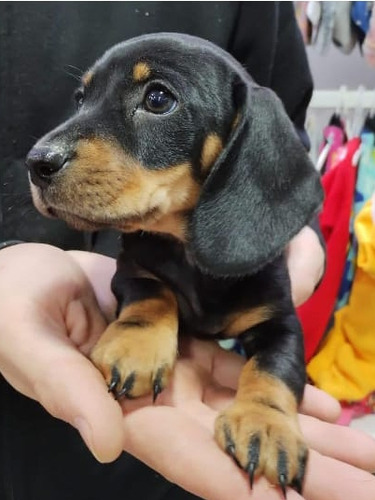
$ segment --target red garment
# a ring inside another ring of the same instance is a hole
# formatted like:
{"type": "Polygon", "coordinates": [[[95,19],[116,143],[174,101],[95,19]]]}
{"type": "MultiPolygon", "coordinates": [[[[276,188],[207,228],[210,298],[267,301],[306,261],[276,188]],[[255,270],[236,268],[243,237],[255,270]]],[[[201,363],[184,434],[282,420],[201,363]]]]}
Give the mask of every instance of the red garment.
{"type": "Polygon", "coordinates": [[[326,268],[324,276],[317,290],[309,300],[297,309],[297,313],[302,325],[305,344],[305,357],[307,361],[313,356],[325,332],[334,309],[344,269],[349,238],[349,224],[356,179],[356,169],[352,164],[353,156],[360,146],[360,138],[354,138],[346,144],[346,156],[336,167],[325,174],[322,178],[322,182],[325,194],[325,199],[319,219],[321,230],[326,243],[326,268]]]}

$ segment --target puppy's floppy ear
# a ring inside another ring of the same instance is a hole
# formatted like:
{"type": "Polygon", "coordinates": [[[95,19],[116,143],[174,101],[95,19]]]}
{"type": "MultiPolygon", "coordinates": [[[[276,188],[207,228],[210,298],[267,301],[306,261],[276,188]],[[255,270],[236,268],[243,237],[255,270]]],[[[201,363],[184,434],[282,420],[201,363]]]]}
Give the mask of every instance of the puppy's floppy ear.
{"type": "Polygon", "coordinates": [[[311,162],[281,102],[271,90],[241,80],[234,85],[234,99],[239,115],[239,121],[221,154],[212,168],[203,186],[201,196],[192,218],[191,239],[192,249],[198,265],[208,273],[221,276],[237,276],[254,273],[281,253],[289,241],[303,226],[307,224],[320,207],[323,197],[319,176],[311,162]]]}

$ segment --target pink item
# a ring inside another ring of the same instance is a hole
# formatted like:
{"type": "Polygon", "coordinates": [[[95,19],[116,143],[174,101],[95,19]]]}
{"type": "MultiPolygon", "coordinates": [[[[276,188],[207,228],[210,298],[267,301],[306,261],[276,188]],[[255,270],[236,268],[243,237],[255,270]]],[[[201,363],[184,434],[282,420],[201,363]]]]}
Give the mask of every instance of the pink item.
{"type": "Polygon", "coordinates": [[[367,33],[362,47],[364,56],[367,62],[370,66],[375,67],[375,8],[373,8],[371,17],[369,25],[369,29],[367,33]]]}
{"type": "MultiPolygon", "coordinates": [[[[337,156],[337,151],[345,142],[345,133],[343,129],[335,125],[330,125],[325,127],[323,131],[324,141],[320,147],[320,151],[322,151],[325,145],[329,142],[330,146],[329,151],[325,163],[325,167],[324,171],[327,172],[332,168],[334,168],[342,159],[337,156]]],[[[344,157],[346,153],[345,148],[343,153],[344,157]]]]}
{"type": "Polygon", "coordinates": [[[353,419],[361,417],[365,415],[375,413],[375,393],[371,393],[371,394],[362,400],[354,403],[344,402],[341,403],[342,411],[338,421],[336,422],[340,425],[348,426],[353,419]]]}

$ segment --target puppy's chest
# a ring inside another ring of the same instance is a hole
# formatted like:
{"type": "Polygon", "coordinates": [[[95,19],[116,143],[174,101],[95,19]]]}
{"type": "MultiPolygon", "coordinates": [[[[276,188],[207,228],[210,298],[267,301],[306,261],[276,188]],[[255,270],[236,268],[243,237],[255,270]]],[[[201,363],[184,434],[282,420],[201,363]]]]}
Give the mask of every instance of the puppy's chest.
{"type": "Polygon", "coordinates": [[[132,241],[132,257],[140,268],[146,271],[167,285],[175,294],[178,302],[180,331],[200,336],[235,337],[244,331],[269,318],[270,310],[267,290],[262,273],[242,278],[228,278],[216,277],[203,273],[195,264],[194,259],[185,246],[176,240],[159,237],[150,238],[147,234],[132,241]]]}

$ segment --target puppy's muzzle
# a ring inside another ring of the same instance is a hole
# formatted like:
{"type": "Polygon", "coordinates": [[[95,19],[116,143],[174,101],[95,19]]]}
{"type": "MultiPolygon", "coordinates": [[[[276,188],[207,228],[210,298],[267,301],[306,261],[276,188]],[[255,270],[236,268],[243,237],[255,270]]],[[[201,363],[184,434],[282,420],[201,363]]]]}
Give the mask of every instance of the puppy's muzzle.
{"type": "Polygon", "coordinates": [[[45,188],[52,182],[53,178],[67,163],[69,159],[66,154],[51,147],[45,146],[35,146],[29,153],[26,159],[26,165],[29,171],[32,182],[40,188],[45,188]]]}

